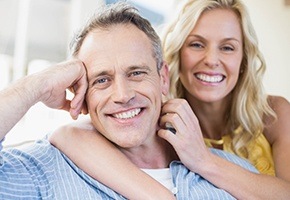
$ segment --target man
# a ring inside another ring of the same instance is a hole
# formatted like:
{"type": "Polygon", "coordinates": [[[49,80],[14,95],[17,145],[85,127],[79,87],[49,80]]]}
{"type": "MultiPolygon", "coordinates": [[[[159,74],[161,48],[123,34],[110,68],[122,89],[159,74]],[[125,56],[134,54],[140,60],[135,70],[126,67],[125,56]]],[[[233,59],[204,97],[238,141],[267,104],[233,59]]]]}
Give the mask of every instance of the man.
{"type": "MultiPolygon", "coordinates": [[[[75,119],[84,107],[84,94],[86,90],[86,100],[92,123],[99,132],[116,145],[129,160],[140,168],[161,169],[170,167],[175,184],[171,182],[169,187],[174,187],[178,199],[212,198],[233,199],[233,197],[224,191],[215,187],[198,175],[189,171],[185,166],[180,163],[172,146],[164,140],[157,136],[159,114],[161,110],[162,98],[168,91],[168,70],[166,64],[162,62],[161,44],[158,37],[148,21],[142,18],[129,6],[125,4],[117,4],[103,10],[91,20],[74,40],[73,56],[82,61],[72,61],[58,65],[38,74],[27,77],[1,93],[1,96],[7,96],[1,105],[5,105],[1,110],[4,114],[1,120],[8,119],[2,126],[1,140],[17,120],[37,101],[41,101],[50,107],[68,110],[75,119]],[[66,88],[72,88],[76,95],[71,102],[66,101],[64,92],[66,88]],[[11,100],[12,105],[17,106],[19,100],[20,106],[16,107],[15,112],[9,114],[9,108],[4,104],[11,100]]],[[[15,199],[19,198],[34,199],[125,199],[122,196],[90,177],[78,168],[72,161],[51,145],[47,140],[43,139],[25,150],[2,150],[0,156],[0,199],[15,199]]],[[[254,171],[250,165],[236,157],[222,152],[215,151],[221,156],[254,171]]],[[[163,196],[164,200],[173,196],[163,196]]],[[[139,199],[146,198],[142,195],[139,199]]]]}

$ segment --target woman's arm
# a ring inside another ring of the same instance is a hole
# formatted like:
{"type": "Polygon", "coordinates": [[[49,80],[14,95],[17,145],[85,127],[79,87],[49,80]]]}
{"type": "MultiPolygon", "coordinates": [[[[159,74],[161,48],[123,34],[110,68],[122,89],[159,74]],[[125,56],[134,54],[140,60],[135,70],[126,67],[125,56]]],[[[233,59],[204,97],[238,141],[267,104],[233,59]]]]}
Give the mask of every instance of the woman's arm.
{"type": "Polygon", "coordinates": [[[170,122],[176,130],[175,134],[163,129],[159,130],[158,135],[172,144],[181,160],[190,170],[199,174],[216,186],[225,190],[238,199],[289,199],[290,195],[290,160],[290,119],[289,102],[285,101],[279,101],[279,106],[275,104],[274,110],[278,116],[278,120],[268,128],[268,135],[280,135],[273,138],[272,145],[277,177],[253,173],[235,164],[213,154],[207,149],[202,138],[202,133],[200,129],[198,120],[185,100],[175,99],[167,102],[162,108],[161,127],[164,126],[165,122],[170,122]]]}
{"type": "Polygon", "coordinates": [[[79,167],[94,178],[129,199],[142,199],[146,200],[151,199],[175,199],[174,195],[167,189],[148,175],[138,168],[131,162],[109,141],[96,131],[89,121],[70,124],[59,128],[53,133],[49,139],[51,143],[63,152],[79,167]]]}
{"type": "MultiPolygon", "coordinates": [[[[228,178],[232,177],[228,183],[219,183],[218,187],[222,187],[240,199],[289,199],[290,195],[290,156],[290,104],[286,99],[279,97],[269,97],[270,104],[277,116],[277,120],[273,123],[272,119],[266,119],[266,125],[264,133],[272,148],[276,177],[259,174],[254,174],[244,170],[237,166],[228,163],[223,160],[217,161],[218,165],[215,165],[216,169],[222,168],[221,173],[224,173],[228,178]]],[[[219,175],[221,179],[218,181],[222,182],[222,178],[222,174],[219,175]]],[[[217,182],[218,178],[217,176],[213,181],[217,182]]],[[[227,179],[225,175],[223,179],[227,179]]],[[[217,171],[213,169],[210,171],[217,171]]]]}

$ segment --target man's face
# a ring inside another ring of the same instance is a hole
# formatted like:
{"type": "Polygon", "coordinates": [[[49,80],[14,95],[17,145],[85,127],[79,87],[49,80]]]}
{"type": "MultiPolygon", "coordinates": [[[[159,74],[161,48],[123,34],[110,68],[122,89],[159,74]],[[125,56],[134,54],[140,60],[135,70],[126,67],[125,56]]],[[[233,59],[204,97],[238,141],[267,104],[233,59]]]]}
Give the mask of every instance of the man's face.
{"type": "Polygon", "coordinates": [[[163,66],[159,75],[157,71],[156,61],[153,57],[153,47],[148,37],[143,32],[133,25],[115,25],[106,30],[100,29],[94,30],[86,37],[80,50],[78,58],[84,62],[87,70],[89,86],[86,98],[90,115],[93,123],[97,130],[110,140],[123,148],[137,147],[142,144],[148,144],[154,140],[159,117],[160,113],[162,94],[166,94],[168,90],[168,75],[167,66],[163,66]]]}

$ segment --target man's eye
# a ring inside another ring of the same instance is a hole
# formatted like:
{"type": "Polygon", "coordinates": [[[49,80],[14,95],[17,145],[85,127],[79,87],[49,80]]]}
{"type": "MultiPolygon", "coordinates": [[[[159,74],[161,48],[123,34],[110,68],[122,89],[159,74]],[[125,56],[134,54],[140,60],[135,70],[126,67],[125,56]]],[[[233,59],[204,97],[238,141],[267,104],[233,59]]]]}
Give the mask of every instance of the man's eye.
{"type": "Polygon", "coordinates": [[[135,71],[131,73],[130,72],[129,77],[136,76],[134,77],[139,76],[146,74],[144,73],[146,72],[141,71],[135,71]]]}
{"type": "Polygon", "coordinates": [[[97,82],[98,83],[104,83],[108,81],[107,78],[100,78],[102,79],[98,79],[97,82]]]}
{"type": "Polygon", "coordinates": [[[100,78],[94,81],[94,85],[99,84],[103,84],[108,82],[109,81],[108,78],[100,78]]]}
{"type": "Polygon", "coordinates": [[[98,78],[93,82],[92,87],[99,89],[104,89],[108,87],[111,83],[111,81],[110,77],[102,77],[98,78]]]}

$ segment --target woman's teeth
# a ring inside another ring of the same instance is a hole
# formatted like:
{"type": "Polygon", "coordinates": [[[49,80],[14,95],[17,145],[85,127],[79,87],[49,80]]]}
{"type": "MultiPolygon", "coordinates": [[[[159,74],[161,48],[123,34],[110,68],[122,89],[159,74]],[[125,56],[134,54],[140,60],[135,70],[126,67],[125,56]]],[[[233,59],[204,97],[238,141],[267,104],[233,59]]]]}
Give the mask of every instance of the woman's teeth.
{"type": "Polygon", "coordinates": [[[196,76],[199,80],[210,83],[218,83],[222,81],[223,80],[223,76],[221,75],[217,75],[211,76],[203,74],[196,74],[196,76]]]}

